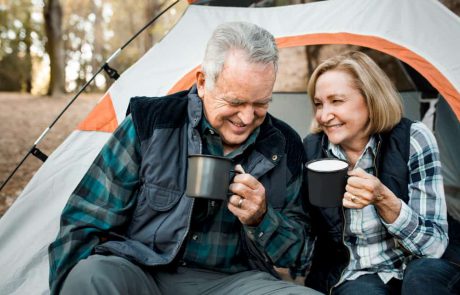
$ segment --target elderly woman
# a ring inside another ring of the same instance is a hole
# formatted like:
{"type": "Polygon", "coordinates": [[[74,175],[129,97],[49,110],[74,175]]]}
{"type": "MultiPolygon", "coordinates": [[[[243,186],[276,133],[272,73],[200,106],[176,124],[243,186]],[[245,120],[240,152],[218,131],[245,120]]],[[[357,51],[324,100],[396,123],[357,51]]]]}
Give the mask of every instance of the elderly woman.
{"type": "Polygon", "coordinates": [[[306,285],[330,294],[390,294],[411,291],[412,295],[419,291],[424,294],[431,294],[430,289],[422,284],[427,281],[437,294],[448,294],[455,266],[444,260],[431,258],[440,258],[448,245],[446,211],[438,148],[434,136],[422,123],[403,118],[401,101],[390,80],[371,58],[360,52],[352,52],[327,59],[315,70],[309,82],[308,88],[314,112],[313,132],[303,140],[308,160],[330,157],[346,160],[350,165],[349,176],[343,198],[343,207],[333,208],[321,208],[308,204],[316,240],[310,272],[306,279],[306,285]],[[408,273],[416,274],[410,281],[401,283],[408,273]],[[411,268],[411,264],[418,260],[418,264],[411,268]]]}

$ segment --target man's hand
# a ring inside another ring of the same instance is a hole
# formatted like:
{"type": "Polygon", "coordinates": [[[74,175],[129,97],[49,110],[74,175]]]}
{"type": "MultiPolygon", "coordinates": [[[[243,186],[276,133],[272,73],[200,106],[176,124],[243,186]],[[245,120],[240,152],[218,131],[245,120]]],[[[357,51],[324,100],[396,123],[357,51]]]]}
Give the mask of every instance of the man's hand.
{"type": "Polygon", "coordinates": [[[249,174],[245,173],[240,165],[237,165],[234,169],[242,173],[235,176],[229,188],[233,195],[229,198],[228,209],[239,219],[241,223],[250,226],[257,226],[262,220],[267,210],[265,193],[265,189],[261,183],[256,178],[249,174]]]}

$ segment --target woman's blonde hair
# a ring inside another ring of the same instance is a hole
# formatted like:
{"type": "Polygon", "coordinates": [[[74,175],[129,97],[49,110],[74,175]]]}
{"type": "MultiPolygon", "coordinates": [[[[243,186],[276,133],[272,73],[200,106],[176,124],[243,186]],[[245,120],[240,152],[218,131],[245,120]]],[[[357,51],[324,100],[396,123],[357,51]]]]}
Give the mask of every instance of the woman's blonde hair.
{"type": "MultiPolygon", "coordinates": [[[[308,93],[310,97],[314,114],[316,110],[314,102],[316,84],[319,77],[327,71],[336,70],[342,71],[348,73],[352,78],[352,87],[358,90],[365,99],[369,112],[369,123],[365,133],[369,135],[382,132],[389,131],[401,120],[403,109],[400,95],[395,89],[391,81],[381,68],[368,56],[362,52],[352,51],[328,59],[321,63],[315,70],[311,76],[308,85],[308,93]]],[[[310,131],[317,133],[323,130],[314,117],[310,131]]]]}

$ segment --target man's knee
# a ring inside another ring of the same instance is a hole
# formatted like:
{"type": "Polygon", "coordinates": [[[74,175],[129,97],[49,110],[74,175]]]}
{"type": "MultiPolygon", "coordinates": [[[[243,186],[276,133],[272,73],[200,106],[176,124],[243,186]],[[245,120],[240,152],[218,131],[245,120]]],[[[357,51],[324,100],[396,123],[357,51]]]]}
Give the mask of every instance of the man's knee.
{"type": "Polygon", "coordinates": [[[82,291],[87,288],[93,288],[97,289],[111,281],[108,277],[113,270],[110,268],[117,268],[111,258],[112,257],[107,257],[98,255],[94,255],[80,261],[71,271],[64,282],[62,289],[62,293],[67,294],[76,294],[75,290],[79,290],[82,291]]]}
{"type": "Polygon", "coordinates": [[[127,294],[126,292],[136,291],[142,284],[148,290],[154,288],[153,280],[149,275],[144,273],[139,267],[120,257],[112,256],[93,255],[85,259],[80,261],[71,271],[64,282],[61,292],[61,294],[96,294],[100,291],[104,294],[127,294]]]}

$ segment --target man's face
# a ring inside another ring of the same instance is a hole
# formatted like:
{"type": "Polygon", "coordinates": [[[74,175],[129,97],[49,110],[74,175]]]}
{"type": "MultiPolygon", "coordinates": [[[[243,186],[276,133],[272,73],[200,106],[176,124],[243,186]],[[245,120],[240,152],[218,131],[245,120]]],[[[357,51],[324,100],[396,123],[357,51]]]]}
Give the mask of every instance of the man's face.
{"type": "Polygon", "coordinates": [[[248,63],[243,52],[239,51],[231,51],[227,58],[222,71],[214,85],[212,90],[206,89],[206,78],[203,72],[197,72],[197,82],[198,94],[203,101],[204,113],[211,126],[217,130],[221,137],[223,142],[225,154],[234,150],[245,141],[256,128],[262,124],[265,118],[271,98],[276,75],[274,65],[272,64],[258,64],[248,63]]]}

